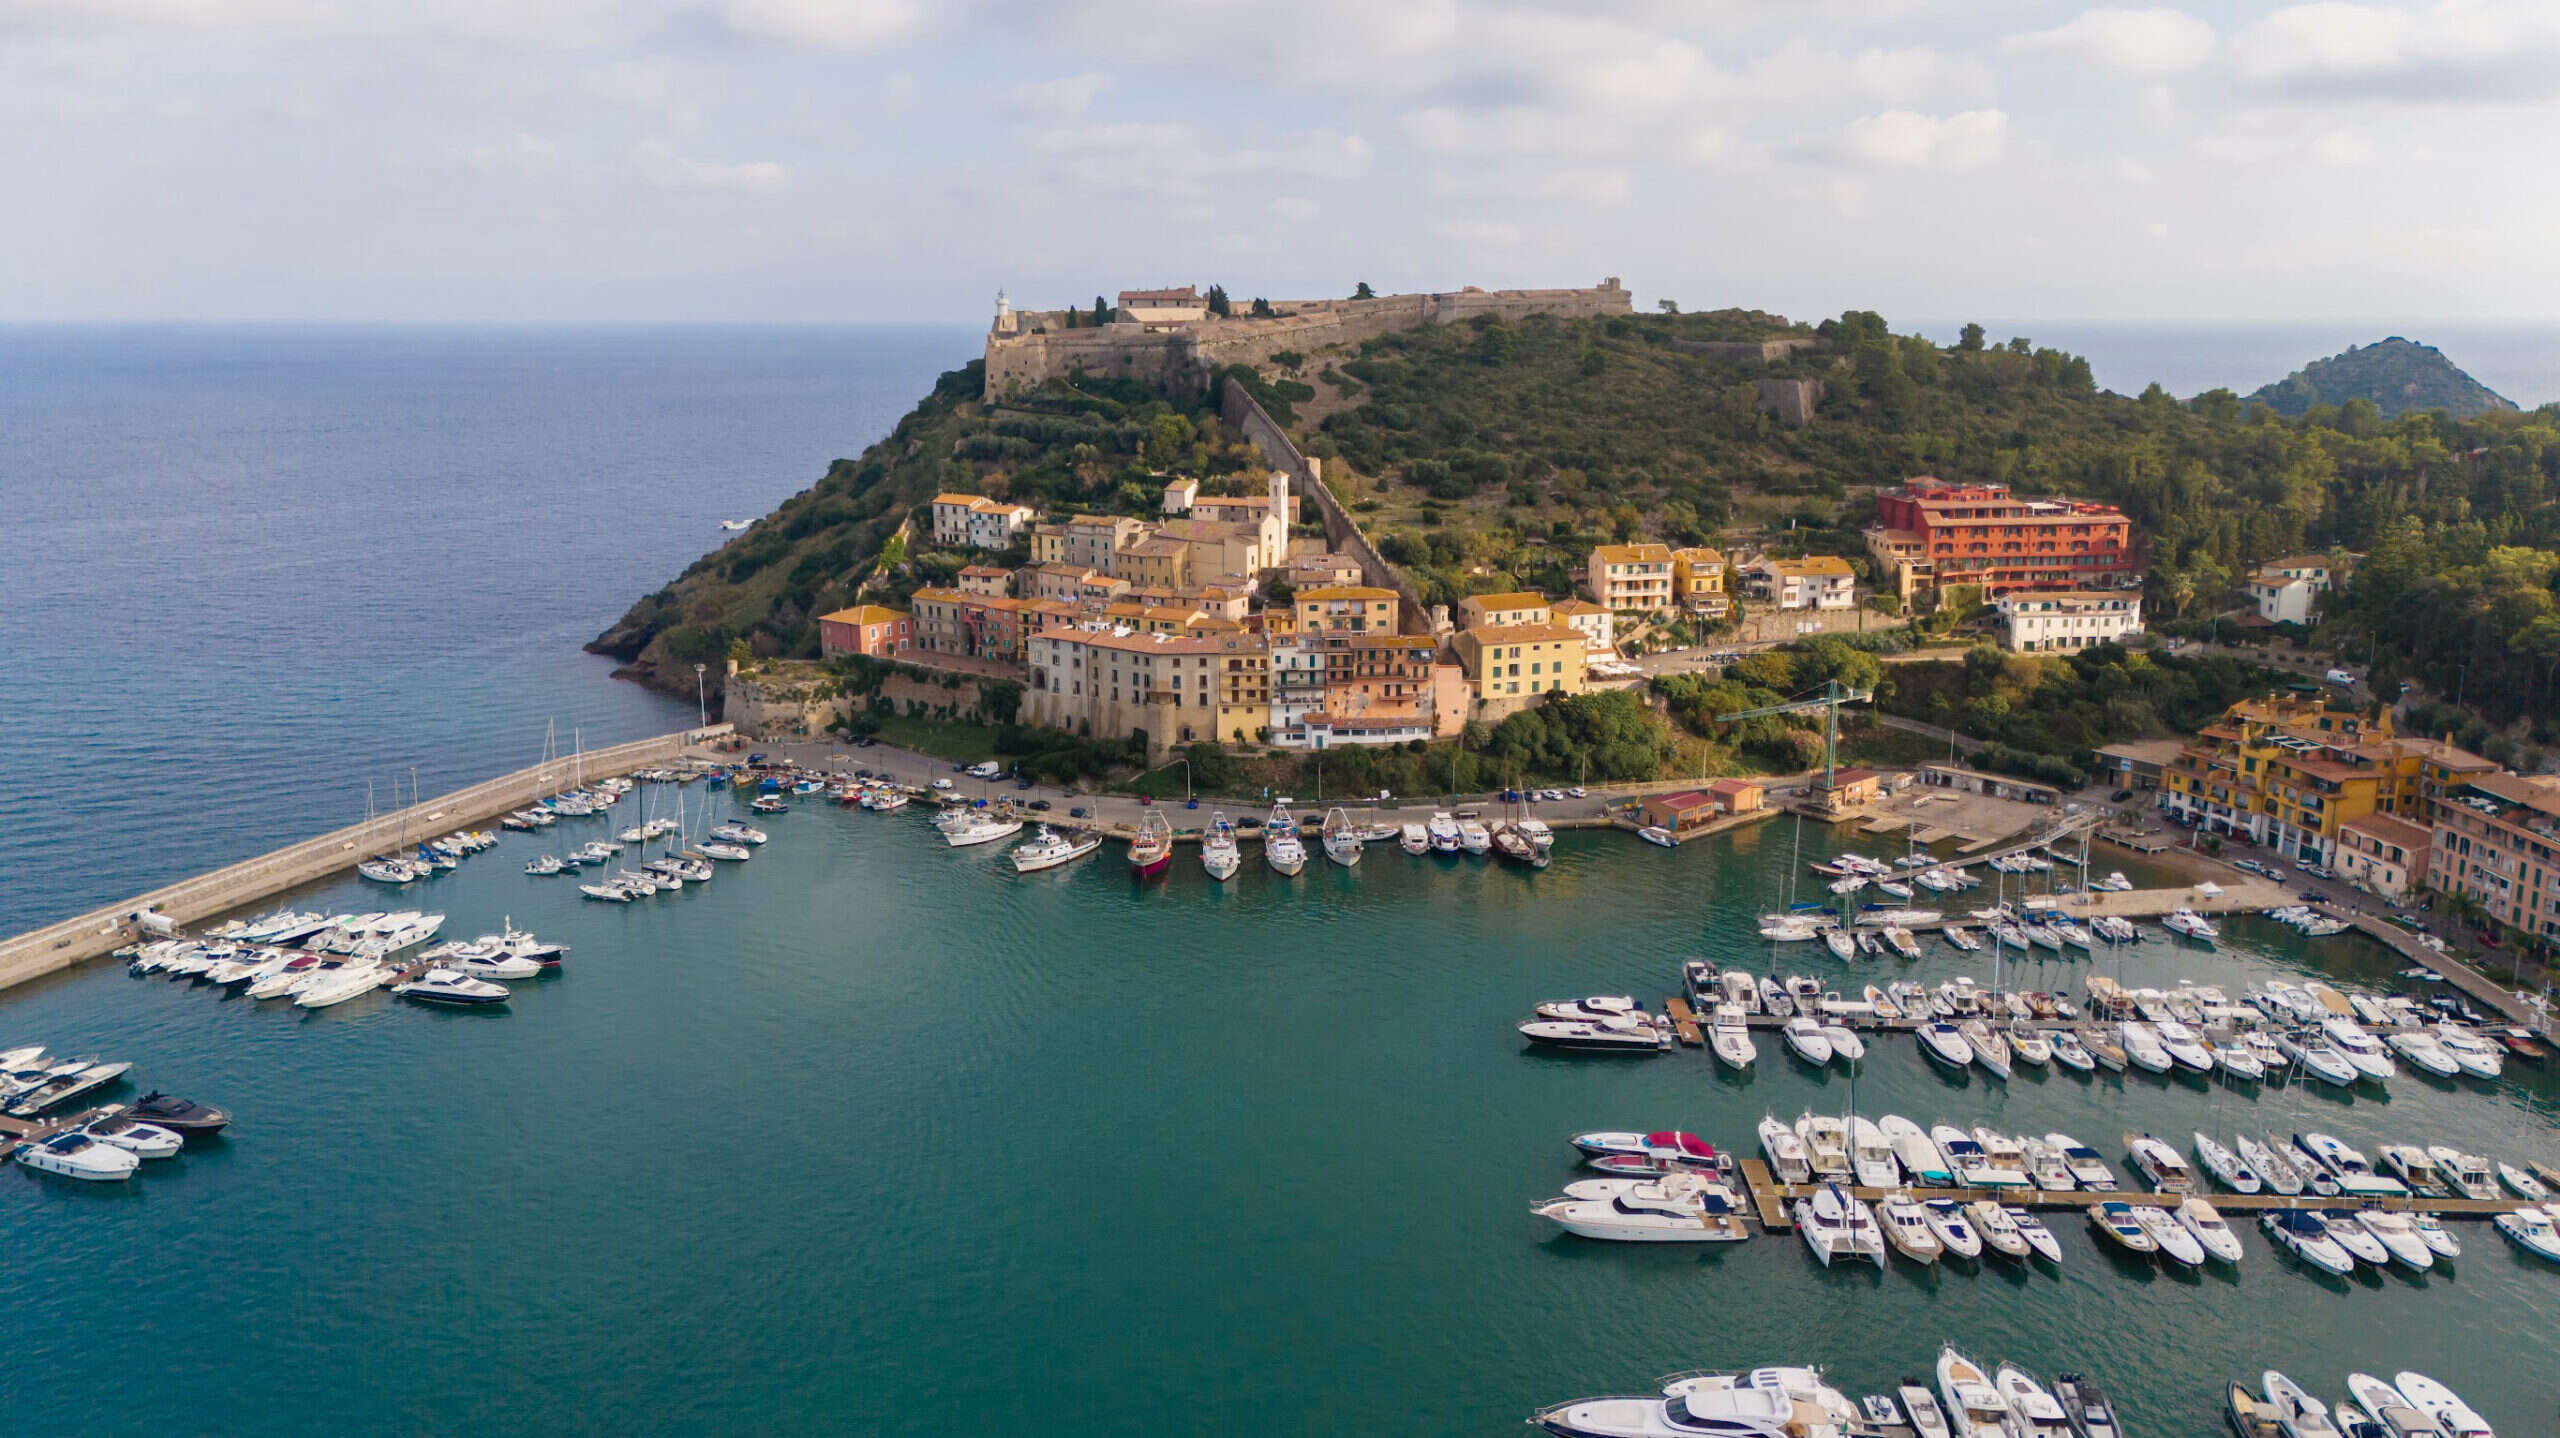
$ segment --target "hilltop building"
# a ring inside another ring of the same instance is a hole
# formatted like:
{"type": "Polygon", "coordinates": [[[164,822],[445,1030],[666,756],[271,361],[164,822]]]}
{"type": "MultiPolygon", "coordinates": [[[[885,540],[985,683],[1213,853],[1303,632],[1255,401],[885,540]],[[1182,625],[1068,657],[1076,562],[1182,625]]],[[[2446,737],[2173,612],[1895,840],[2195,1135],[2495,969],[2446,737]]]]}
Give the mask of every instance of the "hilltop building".
{"type": "Polygon", "coordinates": [[[1955,483],[1920,475],[1877,497],[1877,519],[1865,533],[1869,552],[1899,592],[1907,594],[1954,585],[1979,585],[1988,597],[2023,589],[2089,590],[2137,587],[2143,571],[2128,517],[2113,505],[2069,499],[2024,499],[1997,483],[1955,483]]]}
{"type": "Polygon", "coordinates": [[[1614,612],[1654,615],[1668,612],[1672,605],[1672,555],[1668,546],[1656,543],[1595,546],[1586,563],[1585,582],[1594,602],[1614,612]]]}
{"type": "Polygon", "coordinates": [[[893,657],[906,651],[911,639],[911,615],[904,611],[873,604],[864,604],[822,615],[818,619],[822,656],[829,658],[853,655],[893,657]]]}
{"type": "Polygon", "coordinates": [[[2252,570],[2246,586],[2260,618],[2271,624],[2310,624],[2332,583],[2328,559],[2316,556],[2298,556],[2271,561],[2252,570]]]}
{"type": "Polygon", "coordinates": [[[1000,549],[1008,547],[1035,517],[1029,506],[1005,503],[974,494],[942,493],[930,501],[933,542],[940,548],[970,547],[1000,549]]]}
{"type": "Polygon", "coordinates": [[[1780,610],[1844,610],[1856,607],[1855,573],[1847,561],[1834,556],[1819,555],[1793,559],[1763,558],[1744,563],[1740,569],[1746,594],[1768,602],[1780,610]]]}

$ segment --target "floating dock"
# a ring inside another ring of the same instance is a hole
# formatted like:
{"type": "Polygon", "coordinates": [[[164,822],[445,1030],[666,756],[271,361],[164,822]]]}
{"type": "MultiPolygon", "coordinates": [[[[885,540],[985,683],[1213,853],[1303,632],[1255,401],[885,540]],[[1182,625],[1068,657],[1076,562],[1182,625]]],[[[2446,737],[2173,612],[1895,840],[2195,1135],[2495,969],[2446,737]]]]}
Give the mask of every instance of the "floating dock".
{"type": "MultiPolygon", "coordinates": [[[[2482,1219],[2539,1205],[2520,1199],[2477,1200],[2464,1198],[2372,1197],[2214,1193],[2166,1193],[2150,1191],[2054,1191],[2035,1188],[1933,1188],[1883,1189],[1843,1184],[1852,1196],[1870,1203],[1903,1192],[1920,1201],[1945,1199],[1963,1203],[1985,1201],[2036,1210],[2087,1210],[2108,1202],[2140,1207],[2174,1208],[2191,1196],[2204,1198],[2217,1210],[2230,1211],[2374,1209],[2482,1219]]],[[[1763,1227],[1773,1233],[1792,1231],[1791,1203],[1830,1184],[1792,1185],[1778,1183],[1762,1159],[1742,1159],[1738,1166],[1763,1227]]]]}

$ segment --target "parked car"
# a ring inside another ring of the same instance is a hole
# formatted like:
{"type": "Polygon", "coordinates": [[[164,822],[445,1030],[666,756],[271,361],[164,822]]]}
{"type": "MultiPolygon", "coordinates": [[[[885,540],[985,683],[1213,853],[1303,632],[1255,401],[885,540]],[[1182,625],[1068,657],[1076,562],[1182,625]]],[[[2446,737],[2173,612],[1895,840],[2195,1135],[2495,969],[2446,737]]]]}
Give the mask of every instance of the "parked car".
{"type": "Polygon", "coordinates": [[[1140,795],[1138,801],[1142,807],[1153,807],[1154,801],[1151,796],[1140,795]]]}
{"type": "Polygon", "coordinates": [[[1069,810],[1070,817],[1082,819],[1089,817],[1088,810],[1080,805],[1069,810]]]}
{"type": "Polygon", "coordinates": [[[1587,790],[1581,786],[1576,786],[1565,791],[1570,798],[1579,799],[1587,797],[1587,790]]]}
{"type": "Polygon", "coordinates": [[[1052,807],[1051,801],[1043,799],[1035,799],[1028,802],[1027,808],[1035,812],[1048,812],[1052,807]]]}
{"type": "Polygon", "coordinates": [[[2129,802],[2134,796],[2134,792],[2130,789],[2119,789],[2112,792],[2110,796],[2110,802],[2117,803],[2129,802]]]}

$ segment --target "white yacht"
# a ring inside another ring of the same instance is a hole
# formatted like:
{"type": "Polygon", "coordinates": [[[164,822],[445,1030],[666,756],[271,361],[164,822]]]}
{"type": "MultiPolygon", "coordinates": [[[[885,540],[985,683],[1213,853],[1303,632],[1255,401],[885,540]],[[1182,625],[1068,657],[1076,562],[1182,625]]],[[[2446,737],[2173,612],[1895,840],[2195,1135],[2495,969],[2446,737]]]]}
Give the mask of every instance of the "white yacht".
{"type": "Polygon", "coordinates": [[[1459,851],[1461,840],[1459,827],[1453,816],[1445,811],[1438,811],[1431,816],[1425,827],[1432,851],[1440,853],[1454,853],[1459,851]]]}
{"type": "Polygon", "coordinates": [[[1750,1034],[1745,1013],[1739,1005],[1723,1003],[1716,1006],[1710,1032],[1710,1042],[1717,1059],[1728,1068],[1739,1070],[1748,1069],[1756,1059],[1756,1046],[1750,1034]]]}
{"type": "Polygon", "coordinates": [[[1755,1388],[1700,1388],[1671,1398],[1657,1395],[1603,1397],[1571,1401],[1537,1411],[1529,1418],[1530,1425],[1557,1438],[1679,1438],[1683,1435],[1716,1435],[1720,1438],[1829,1438],[1842,1430],[1827,1423],[1822,1412],[1783,1393],[1755,1388]]]}
{"type": "Polygon", "coordinates": [[[1870,1208],[1836,1185],[1827,1185],[1794,1203],[1794,1221],[1806,1244],[1827,1269],[1837,1260],[1870,1261],[1880,1268],[1886,1267],[1886,1241],[1870,1208]]]}
{"type": "Polygon", "coordinates": [[[94,1139],[133,1152],[137,1157],[148,1160],[174,1157],[184,1147],[184,1136],[173,1129],[135,1119],[126,1114],[124,1105],[110,1105],[80,1127],[81,1131],[94,1139]]]}
{"type": "Polygon", "coordinates": [[[2007,1431],[2015,1438],[2075,1438],[2078,1431],[2067,1415],[2063,1404],[2025,1371],[2013,1364],[2003,1363],[1997,1371],[1995,1385],[2009,1409],[2011,1424],[2007,1431]]]}
{"type": "Polygon", "coordinates": [[[2181,908],[2164,917],[2161,921],[2164,927],[2185,938],[2210,945],[2219,937],[2218,929],[2209,921],[2190,910],[2181,908]]]}
{"type": "Polygon", "coordinates": [[[2395,1075],[2396,1067],[2386,1050],[2352,1019],[2333,1015],[2322,1023],[2321,1028],[2329,1043],[2353,1065],[2361,1076],[2379,1081],[2387,1080],[2395,1075]]]}
{"type": "Polygon", "coordinates": [[[994,811],[973,811],[943,831],[947,844],[952,847],[966,847],[995,842],[1018,834],[1025,825],[1022,819],[997,815],[994,811]]]}
{"type": "Polygon", "coordinates": [[[69,1130],[39,1141],[21,1144],[14,1151],[14,1156],[23,1168],[89,1181],[118,1181],[129,1177],[140,1167],[140,1154],[76,1130],[69,1130]]]}
{"type": "Polygon", "coordinates": [[[1953,1187],[1958,1179],[1954,1167],[1928,1134],[1912,1121],[1902,1116],[1888,1114],[1876,1125],[1892,1149],[1894,1159],[1913,1183],[1926,1186],[1953,1187]]]}
{"type": "Polygon", "coordinates": [[[2162,1048],[2179,1067],[2198,1073],[2209,1073],[2216,1065],[2215,1055],[2199,1041],[2195,1033],[2177,1020],[2165,1019],[2153,1026],[2153,1032],[2162,1048]]]}
{"type": "Polygon", "coordinates": [[[391,971],[381,965],[365,960],[352,960],[336,970],[315,978],[295,995],[299,1007],[318,1009],[342,1003],[378,988],[391,977],[391,971]]]}
{"type": "Polygon", "coordinates": [[[1950,1344],[1942,1349],[1936,1365],[1937,1386],[1956,1438],[2004,1438],[2008,1428],[2009,1407],[1985,1371],[1950,1344]]]}
{"type": "Polygon", "coordinates": [[[1784,1042],[1800,1059],[1818,1068],[1827,1066],[1832,1057],[1831,1046],[1818,1020],[1800,1014],[1790,1019],[1782,1031],[1784,1042]]]}
{"type": "Polygon", "coordinates": [[[2260,1224],[2272,1242],[2289,1251],[2306,1264],[2332,1274],[2345,1275],[2355,1268],[2355,1259],[2331,1235],[2327,1224],[2320,1214],[2309,1210],[2270,1209],[2261,1214],[2260,1224]]]}
{"type": "Polygon", "coordinates": [[[2560,1231],[2549,1214],[2540,1209],[2524,1208],[2495,1215],[2494,1223],[2498,1230],[2520,1249],[2537,1257],[2560,1264],[2560,1231]]]}
{"type": "Polygon", "coordinates": [[[2155,1192],[2185,1194],[2195,1192],[2193,1173],[2171,1145],[2148,1134],[2127,1133],[2123,1138],[2132,1168],[2146,1179],[2155,1192]]]}
{"type": "Polygon", "coordinates": [[[2009,1216],[2008,1210],[1992,1200],[1978,1200],[1964,1206],[1965,1215],[1980,1238],[1982,1245],[1991,1251],[2012,1258],[2027,1258],[2032,1250],[2025,1235],[2009,1216]]]}
{"type": "Polygon", "coordinates": [[[1400,846],[1407,854],[1420,855],[1430,853],[1432,846],[1430,832],[1423,823],[1407,822],[1401,826],[1400,846]]]}
{"type": "Polygon", "coordinates": [[[2235,1264],[2241,1261],[2244,1250],[2238,1235],[2207,1200],[2201,1197],[2188,1197],[2173,1211],[2176,1222],[2190,1234],[2206,1255],[2218,1261],[2235,1264]]]}
{"type": "Polygon", "coordinates": [[[1491,849],[1491,837],[1489,829],[1480,820],[1473,817],[1462,817],[1457,822],[1461,849],[1471,855],[1482,856],[1491,849]]]}
{"type": "Polygon", "coordinates": [[[1944,1253],[1945,1246],[1930,1226],[1923,1206],[1907,1192],[1895,1191],[1882,1196],[1874,1206],[1878,1225],[1892,1247],[1905,1257],[1923,1265],[1935,1264],[1944,1253]]]}
{"type": "Polygon", "coordinates": [[[2056,1131],[2046,1134],[2043,1142],[2061,1155],[2073,1178],[2080,1188],[2098,1192],[2120,1191],[2123,1186],[2120,1178],[2097,1151],[2068,1134],[2056,1131]]]}
{"type": "Polygon", "coordinates": [[[1809,1154],[1800,1135],[1773,1115],[1765,1115],[1757,1127],[1757,1135],[1772,1174],[1779,1183],[1791,1185],[1812,1183],[1815,1176],[1809,1154]]]}
{"type": "Polygon", "coordinates": [[[2440,1047],[2456,1064],[2461,1072],[2483,1079],[2496,1079],[2502,1075],[2504,1053],[2467,1026],[2450,1020],[2443,1020],[2436,1025],[2436,1038],[2440,1047]]]}
{"type": "Polygon", "coordinates": [[[2493,1200],[2499,1197],[2497,1182],[2488,1159],[2477,1155],[2465,1154],[2449,1146],[2437,1145],[2428,1147],[2427,1152],[2440,1179],[2463,1197],[2478,1200],[2493,1200]]]}
{"type": "Polygon", "coordinates": [[[2355,1221],[2386,1249],[2392,1260],[2413,1271],[2427,1271],[2433,1267],[2434,1251],[2416,1228],[2409,1213],[2374,1209],[2356,1211],[2355,1221]]]}
{"type": "Polygon", "coordinates": [[[395,985],[391,991],[396,995],[418,1001],[461,1007],[476,1007],[506,1002],[510,995],[505,987],[451,968],[432,968],[417,979],[395,985]]]}
{"type": "Polygon", "coordinates": [[[1088,834],[1070,835],[1059,833],[1043,823],[1033,838],[1015,847],[1009,855],[1018,873],[1032,873],[1060,867],[1095,851],[1101,844],[1099,837],[1088,834]]]}
{"type": "Polygon", "coordinates": [[[1211,823],[1202,840],[1201,859],[1204,870],[1213,880],[1224,881],[1233,877],[1240,867],[1240,852],[1234,827],[1222,811],[1213,811],[1211,823]]]}
{"type": "Polygon", "coordinates": [[[2393,1386],[2412,1406],[2432,1420],[2450,1438],[2493,1438],[2491,1426],[2446,1386],[2422,1374],[2405,1370],[2393,1375],[2393,1386]]]}
{"type": "Polygon", "coordinates": [[[1738,1242],[1748,1238],[1737,1195],[1729,1188],[1699,1174],[1675,1171],[1647,1179],[1594,1179],[1568,1184],[1565,1195],[1533,1206],[1532,1212],[1581,1237],[1620,1242],[1738,1242]]]}
{"type": "Polygon", "coordinates": [[[1793,1128],[1803,1143],[1807,1159],[1817,1180],[1833,1182],[1848,1182],[1852,1176],[1847,1124],[1839,1117],[1807,1111],[1801,1116],[1793,1128]]]}
{"type": "Polygon", "coordinates": [[[1864,1116],[1852,1115],[1847,1121],[1849,1158],[1857,1186],[1871,1188],[1891,1188],[1901,1185],[1902,1174],[1891,1143],[1878,1124],[1864,1116]]]}

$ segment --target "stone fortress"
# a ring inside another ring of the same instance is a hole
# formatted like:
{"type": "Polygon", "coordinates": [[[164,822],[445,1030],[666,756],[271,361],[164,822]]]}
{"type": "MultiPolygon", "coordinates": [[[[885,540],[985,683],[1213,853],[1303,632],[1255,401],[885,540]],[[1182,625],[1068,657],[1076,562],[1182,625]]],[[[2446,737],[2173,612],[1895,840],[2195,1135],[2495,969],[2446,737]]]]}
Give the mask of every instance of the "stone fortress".
{"type": "Polygon", "coordinates": [[[1247,317],[1241,300],[1233,317],[1212,316],[1192,289],[1121,292],[1113,323],[1068,328],[1067,311],[1014,311],[1001,297],[985,350],[985,395],[997,399],[1076,372],[1135,380],[1169,392],[1200,392],[1219,368],[1236,363],[1263,365],[1278,352],[1311,353],[1330,345],[1359,343],[1388,333],[1491,316],[1510,321],[1540,314],[1574,317],[1631,314],[1632,295],[1614,275],[1589,288],[1488,290],[1471,287],[1447,293],[1382,295],[1371,298],[1271,302],[1272,317],[1247,317]]]}

